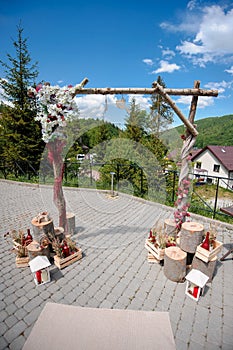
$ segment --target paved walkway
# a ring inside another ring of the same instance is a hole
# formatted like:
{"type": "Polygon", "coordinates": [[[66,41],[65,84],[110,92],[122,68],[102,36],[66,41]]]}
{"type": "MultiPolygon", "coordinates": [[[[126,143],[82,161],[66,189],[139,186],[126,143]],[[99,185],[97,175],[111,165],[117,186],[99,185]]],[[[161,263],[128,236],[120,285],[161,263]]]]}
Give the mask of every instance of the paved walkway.
{"type": "MultiPolygon", "coordinates": [[[[172,209],[164,206],[134,198],[126,195],[121,195],[116,199],[112,199],[104,193],[91,190],[65,189],[67,210],[76,213],[76,233],[73,238],[79,242],[84,254],[83,259],[60,271],[55,266],[51,267],[52,282],[35,288],[29,268],[15,268],[15,255],[10,253],[11,244],[2,237],[8,230],[30,227],[31,219],[41,211],[48,210],[57,226],[57,211],[53,204],[51,188],[45,186],[23,185],[0,180],[1,203],[0,208],[1,217],[0,224],[0,349],[21,349],[41,311],[48,301],[65,304],[92,307],[163,311],[169,312],[177,350],[190,349],[218,349],[233,350],[233,280],[232,272],[233,262],[231,255],[223,262],[218,261],[215,276],[212,283],[207,285],[205,294],[197,303],[185,295],[185,283],[176,283],[165,278],[162,265],[148,263],[146,258],[147,254],[144,245],[149,229],[156,220],[172,217],[172,209]]],[[[233,226],[223,224],[218,227],[218,239],[224,243],[222,256],[233,242],[233,226]]],[[[208,227],[208,219],[193,214],[192,218],[208,227]]]]}

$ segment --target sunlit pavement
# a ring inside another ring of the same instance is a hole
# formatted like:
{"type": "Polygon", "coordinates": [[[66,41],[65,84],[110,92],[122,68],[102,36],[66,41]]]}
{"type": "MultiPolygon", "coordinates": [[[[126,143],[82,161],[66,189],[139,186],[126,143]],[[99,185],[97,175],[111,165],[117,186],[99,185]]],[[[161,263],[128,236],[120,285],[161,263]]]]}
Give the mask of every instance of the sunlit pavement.
{"type": "MultiPolygon", "coordinates": [[[[172,327],[177,349],[233,349],[233,265],[232,254],[224,262],[218,261],[213,282],[207,284],[204,295],[196,302],[185,295],[186,284],[173,282],[167,279],[160,264],[150,264],[147,260],[147,252],[144,247],[146,237],[151,226],[157,221],[173,217],[173,209],[168,207],[122,194],[113,198],[107,193],[93,190],[64,189],[67,205],[67,211],[74,213],[76,218],[76,231],[73,238],[83,250],[83,258],[62,270],[58,270],[53,264],[50,268],[52,282],[36,287],[29,267],[16,269],[14,254],[10,252],[12,244],[4,238],[4,234],[12,229],[31,228],[31,219],[40,212],[47,210],[54,220],[54,225],[58,227],[58,214],[53,202],[53,192],[50,186],[27,185],[0,180],[1,206],[0,237],[0,322],[0,349],[21,349],[41,311],[47,302],[52,302],[87,307],[163,311],[169,312],[172,327]]],[[[225,244],[219,258],[229,249],[233,241],[233,226],[222,223],[218,227],[218,240],[225,244]]],[[[207,228],[210,220],[200,216],[192,215],[192,219],[203,224],[207,228]]]]}

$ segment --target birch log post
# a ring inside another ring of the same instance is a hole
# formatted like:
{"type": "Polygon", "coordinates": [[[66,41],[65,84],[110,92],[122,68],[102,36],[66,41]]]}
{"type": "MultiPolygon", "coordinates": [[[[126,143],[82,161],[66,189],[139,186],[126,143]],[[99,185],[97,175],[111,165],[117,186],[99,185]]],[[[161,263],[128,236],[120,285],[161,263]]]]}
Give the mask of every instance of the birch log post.
{"type": "MultiPolygon", "coordinates": [[[[188,122],[190,122],[185,124],[187,128],[186,131],[186,135],[183,135],[184,143],[181,152],[181,168],[179,177],[178,190],[177,201],[174,203],[177,208],[174,213],[174,217],[177,225],[177,230],[180,231],[182,223],[186,221],[186,216],[189,216],[188,209],[189,207],[188,196],[190,192],[191,182],[189,178],[190,164],[191,155],[198,133],[192,132],[196,130],[194,126],[194,121],[197,105],[198,100],[198,96],[193,96],[192,98],[189,115],[188,122]],[[192,124],[192,127],[188,126],[192,124]]],[[[194,87],[199,89],[200,85],[200,81],[194,81],[194,87]]]]}
{"type": "Polygon", "coordinates": [[[180,233],[180,238],[179,242],[180,246],[181,249],[188,253],[195,253],[196,251],[197,246],[203,241],[204,233],[204,227],[202,224],[194,222],[184,222],[182,225],[180,233]]]}
{"type": "Polygon", "coordinates": [[[164,231],[166,235],[173,237],[176,239],[177,237],[176,223],[175,222],[173,219],[165,219],[164,224],[164,231]]]}
{"type": "Polygon", "coordinates": [[[33,239],[39,243],[43,236],[48,236],[49,239],[48,233],[50,233],[53,237],[54,235],[54,227],[53,220],[51,220],[43,222],[38,222],[37,218],[36,217],[31,220],[33,235],[33,239]]]}
{"type": "Polygon", "coordinates": [[[48,260],[50,257],[50,250],[49,246],[45,247],[41,247],[39,243],[36,241],[32,241],[27,247],[29,258],[31,260],[38,256],[44,255],[42,256],[47,256],[48,260]]]}
{"type": "Polygon", "coordinates": [[[67,216],[67,230],[68,234],[73,235],[75,232],[75,214],[73,213],[68,212],[66,216],[67,216]]]}
{"type": "Polygon", "coordinates": [[[64,167],[63,154],[62,154],[66,144],[65,138],[60,138],[56,137],[55,139],[51,141],[47,144],[48,150],[48,158],[53,167],[54,176],[53,197],[54,203],[58,209],[59,215],[59,226],[64,228],[65,233],[67,229],[66,210],[66,204],[63,192],[62,185],[64,167]]]}
{"type": "MultiPolygon", "coordinates": [[[[159,92],[156,85],[154,81],[152,88],[140,88],[134,87],[130,88],[124,87],[126,88],[112,88],[108,87],[104,88],[82,88],[81,84],[76,88],[75,95],[105,95],[130,94],[151,95],[159,92]]],[[[207,90],[196,88],[190,89],[192,88],[177,89],[167,88],[162,89],[167,95],[182,96],[195,96],[218,97],[218,90],[207,90]]],[[[88,82],[88,78],[83,78],[84,86],[88,82]]]]}
{"type": "Polygon", "coordinates": [[[164,273],[167,278],[172,281],[177,282],[183,282],[186,275],[186,263],[187,253],[183,251],[178,247],[174,246],[166,248],[165,247],[164,264],[164,273]]]}
{"type": "Polygon", "coordinates": [[[209,280],[206,282],[212,282],[212,281],[214,274],[216,266],[217,260],[217,256],[216,256],[211,260],[209,262],[205,262],[195,256],[194,257],[192,263],[192,269],[196,269],[200,271],[209,277],[209,280]]]}

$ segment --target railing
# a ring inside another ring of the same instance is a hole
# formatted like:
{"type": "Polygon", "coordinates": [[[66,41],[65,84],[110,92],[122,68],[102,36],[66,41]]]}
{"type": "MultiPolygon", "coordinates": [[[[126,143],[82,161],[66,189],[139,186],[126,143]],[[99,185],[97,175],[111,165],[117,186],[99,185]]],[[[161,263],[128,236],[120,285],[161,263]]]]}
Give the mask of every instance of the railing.
{"type": "MultiPolygon", "coordinates": [[[[232,204],[233,202],[233,193],[232,189],[229,185],[229,179],[224,177],[210,176],[208,174],[208,182],[200,183],[195,173],[188,174],[193,180],[193,187],[191,204],[194,209],[200,208],[200,202],[202,206],[201,210],[207,212],[212,218],[216,218],[216,214],[223,216],[225,214],[219,210],[218,204],[220,187],[224,185],[224,187],[232,192],[232,204]],[[214,189],[214,201],[212,205],[198,193],[198,186],[202,186],[203,184],[214,189]],[[195,203],[196,201],[192,199],[196,197],[198,199],[198,204],[195,203]]],[[[117,191],[127,191],[127,189],[119,185],[119,184],[122,179],[122,173],[125,173],[125,179],[129,178],[126,171],[128,166],[128,173],[133,167],[137,172],[137,176],[139,177],[136,196],[145,197],[145,185],[147,181],[143,168],[135,164],[129,164],[131,165],[116,163],[118,164],[102,164],[96,163],[94,164],[90,162],[85,168],[84,163],[78,163],[77,176],[78,180],[76,185],[82,187],[80,178],[83,175],[90,179],[85,182],[86,187],[89,180],[89,187],[93,187],[93,182],[95,186],[99,182],[93,179],[93,168],[101,168],[105,166],[109,166],[109,176],[108,180],[105,184],[104,189],[110,189],[110,172],[115,172],[114,183],[117,191]],[[82,174],[79,171],[80,166],[82,174]],[[125,172],[121,171],[125,168],[125,172]]],[[[175,201],[178,184],[179,172],[174,170],[164,170],[163,175],[166,180],[166,203],[172,205],[175,201]]],[[[66,183],[68,183],[69,173],[68,168],[66,163],[64,177],[66,183]]]]}
{"type": "MultiPolygon", "coordinates": [[[[140,197],[147,198],[149,187],[154,188],[155,201],[159,201],[156,196],[160,189],[161,179],[164,181],[162,186],[165,186],[166,196],[161,199],[168,205],[173,205],[176,199],[176,195],[178,184],[179,172],[174,170],[162,170],[155,169],[153,181],[149,185],[147,169],[140,167],[136,164],[123,163],[95,163],[88,161],[79,162],[79,161],[74,162],[66,161],[64,164],[64,173],[63,182],[65,186],[82,187],[98,188],[110,190],[111,186],[111,177],[110,173],[114,171],[114,187],[117,192],[125,192],[140,197]]],[[[227,189],[233,191],[229,185],[230,179],[222,177],[212,176],[207,175],[208,181],[205,181],[206,186],[212,186],[215,192],[212,205],[198,193],[198,188],[201,184],[196,177],[198,175],[190,172],[190,176],[193,180],[193,188],[191,201],[191,205],[194,210],[204,211],[215,218],[217,214],[227,216],[218,209],[219,192],[222,185],[227,189]],[[208,184],[208,182],[215,184],[208,184]]],[[[15,162],[10,165],[0,164],[0,177],[7,179],[13,177],[10,175],[14,174],[13,180],[19,180],[23,177],[25,181],[30,179],[42,183],[53,183],[53,171],[49,163],[43,163],[38,172],[29,162],[19,163],[21,162],[15,162]]],[[[153,200],[153,190],[152,193],[152,198],[148,198],[153,200]]]]}
{"type": "Polygon", "coordinates": [[[17,179],[22,177],[28,180],[38,177],[39,172],[35,168],[29,161],[25,160],[26,161],[13,161],[9,163],[1,162],[0,163],[0,177],[2,177],[6,179],[9,178],[13,178],[17,179]]]}

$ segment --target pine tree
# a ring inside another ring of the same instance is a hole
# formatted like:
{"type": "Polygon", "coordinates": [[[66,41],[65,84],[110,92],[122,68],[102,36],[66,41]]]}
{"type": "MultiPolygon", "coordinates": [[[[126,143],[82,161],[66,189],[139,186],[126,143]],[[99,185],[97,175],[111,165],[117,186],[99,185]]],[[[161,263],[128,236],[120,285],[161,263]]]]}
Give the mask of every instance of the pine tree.
{"type": "MultiPolygon", "coordinates": [[[[152,105],[150,108],[150,113],[148,127],[148,131],[153,134],[155,134],[158,138],[160,134],[160,133],[165,130],[168,126],[172,124],[173,120],[173,113],[171,107],[166,103],[161,95],[157,94],[151,96],[152,105]]],[[[166,86],[161,76],[158,76],[157,81],[158,84],[164,88],[166,87],[166,86]]]]}
{"type": "Polygon", "coordinates": [[[36,104],[27,96],[27,90],[29,86],[34,84],[38,73],[36,69],[37,64],[31,64],[31,58],[27,48],[27,39],[23,38],[23,29],[20,24],[17,28],[18,32],[17,40],[13,42],[15,50],[15,58],[7,53],[7,63],[1,60],[0,63],[4,68],[5,74],[5,78],[0,80],[0,86],[3,90],[4,94],[4,98],[7,102],[2,109],[1,114],[1,145],[2,161],[8,169],[13,170],[16,176],[22,173],[33,174],[38,170],[40,162],[40,158],[44,145],[41,139],[41,132],[39,123],[34,120],[36,113],[36,104]]]}
{"type": "Polygon", "coordinates": [[[139,105],[135,103],[137,102],[136,101],[134,97],[131,102],[127,118],[126,119],[126,133],[127,137],[137,142],[139,142],[145,134],[145,128],[147,118],[147,114],[145,110],[141,110],[139,105]]]}

